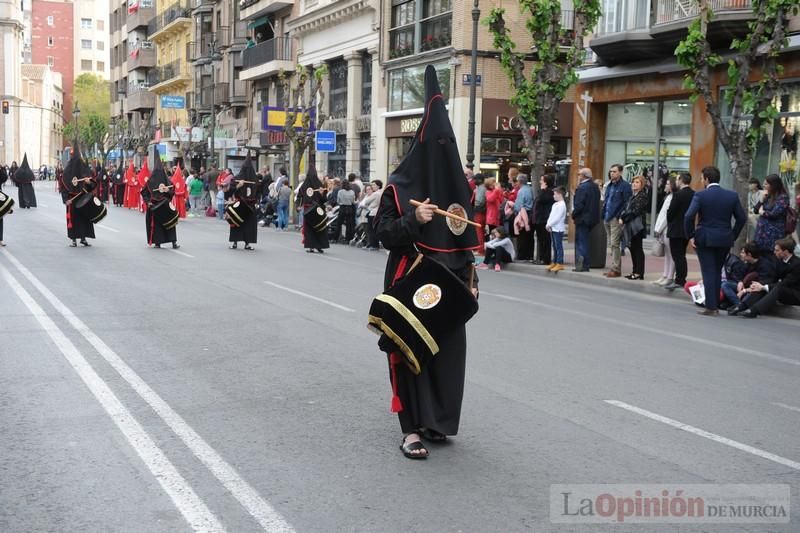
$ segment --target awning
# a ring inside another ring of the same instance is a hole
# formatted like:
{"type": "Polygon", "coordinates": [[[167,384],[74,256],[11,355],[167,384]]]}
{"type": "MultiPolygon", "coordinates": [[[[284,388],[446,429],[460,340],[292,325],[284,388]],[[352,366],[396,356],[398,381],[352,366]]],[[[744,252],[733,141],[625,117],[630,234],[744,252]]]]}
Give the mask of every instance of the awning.
{"type": "Polygon", "coordinates": [[[267,16],[262,16],[248,23],[247,28],[250,29],[257,28],[255,27],[261,26],[268,23],[269,21],[269,17],[267,16]]]}

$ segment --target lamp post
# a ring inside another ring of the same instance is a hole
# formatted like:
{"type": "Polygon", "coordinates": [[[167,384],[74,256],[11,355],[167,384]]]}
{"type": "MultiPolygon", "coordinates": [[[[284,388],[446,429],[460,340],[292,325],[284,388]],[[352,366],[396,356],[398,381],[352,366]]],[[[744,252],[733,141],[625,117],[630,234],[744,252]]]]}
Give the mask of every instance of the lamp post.
{"type": "Polygon", "coordinates": [[[76,142],[79,146],[80,142],[79,124],[78,122],[80,111],[77,100],[75,104],[72,111],[72,115],[74,123],[76,142]]]}
{"type": "Polygon", "coordinates": [[[215,98],[216,72],[214,66],[214,62],[223,59],[218,50],[217,40],[214,40],[208,43],[209,55],[207,61],[203,64],[211,66],[211,85],[210,89],[211,103],[211,116],[210,125],[211,129],[210,140],[210,149],[211,155],[208,164],[209,167],[216,164],[215,131],[216,127],[215,98]]]}
{"type": "Polygon", "coordinates": [[[467,161],[466,167],[470,169],[474,169],[475,150],[474,152],[475,138],[475,117],[477,70],[478,23],[480,15],[479,4],[479,0],[473,0],[472,19],[473,23],[472,28],[471,71],[469,102],[468,142],[466,157],[467,161]]]}

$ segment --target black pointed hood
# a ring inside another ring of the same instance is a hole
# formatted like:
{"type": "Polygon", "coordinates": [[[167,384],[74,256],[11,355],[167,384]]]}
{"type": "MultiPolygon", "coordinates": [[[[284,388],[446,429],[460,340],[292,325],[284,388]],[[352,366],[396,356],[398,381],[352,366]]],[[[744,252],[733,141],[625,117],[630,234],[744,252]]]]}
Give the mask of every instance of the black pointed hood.
{"type": "MultiPolygon", "coordinates": [[[[385,194],[392,194],[400,212],[405,213],[414,209],[409,200],[423,201],[427,198],[440,208],[473,220],[473,210],[471,204],[471,191],[465,178],[454,134],[434,67],[428,66],[425,72],[425,106],[423,115],[408,154],[390,176],[385,194]]],[[[438,215],[422,227],[421,238],[416,245],[433,251],[450,252],[472,250],[478,248],[477,233],[469,226],[438,215]]]]}
{"type": "Polygon", "coordinates": [[[157,145],[154,145],[154,165],[150,177],[145,186],[152,192],[156,192],[161,184],[168,186],[172,185],[171,181],[168,176],[167,176],[161,160],[157,145]]]}
{"type": "Polygon", "coordinates": [[[77,143],[75,143],[70,159],[64,169],[63,174],[62,189],[72,193],[78,192],[81,188],[81,183],[73,183],[73,179],[79,179],[92,176],[92,171],[88,164],[82,159],[79,147],[77,143]]]}
{"type": "Polygon", "coordinates": [[[260,186],[260,181],[253,166],[250,152],[248,151],[244,162],[236,178],[238,180],[243,180],[251,183],[245,183],[241,189],[237,189],[237,195],[239,198],[246,199],[251,201],[256,199],[260,186]]]}
{"type": "Polygon", "coordinates": [[[27,158],[27,154],[24,154],[24,157],[22,163],[14,175],[14,180],[18,183],[30,183],[34,181],[35,177],[29,165],[27,158]]]}
{"type": "Polygon", "coordinates": [[[124,162],[120,159],[120,163],[115,171],[112,179],[113,183],[118,185],[124,183],[124,179],[125,171],[124,162]]]}

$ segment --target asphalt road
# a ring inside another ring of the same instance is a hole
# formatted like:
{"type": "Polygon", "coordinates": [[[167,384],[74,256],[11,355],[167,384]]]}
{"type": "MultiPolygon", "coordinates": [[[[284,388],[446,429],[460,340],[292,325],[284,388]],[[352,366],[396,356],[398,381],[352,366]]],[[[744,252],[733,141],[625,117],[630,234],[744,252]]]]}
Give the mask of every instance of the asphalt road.
{"type": "Polygon", "coordinates": [[[256,251],[227,250],[227,225],[211,218],[191,218],[178,224],[179,250],[147,248],[141,214],[112,207],[91,248],[67,248],[63,208],[50,183],[37,183],[40,208],[16,212],[5,220],[6,247],[0,256],[0,531],[240,531],[353,532],[672,531],[800,531],[800,514],[795,510],[785,524],[558,524],[551,521],[551,484],[789,484],[793,501],[800,495],[800,321],[781,318],[700,318],[688,302],[509,272],[481,274],[481,311],[468,325],[468,368],[461,431],[448,445],[432,446],[428,461],[410,461],[399,454],[399,424],[389,410],[390,391],[385,360],[365,326],[370,300],[380,291],[386,255],[336,245],[326,255],[304,254],[297,234],[261,229],[256,251]]]}

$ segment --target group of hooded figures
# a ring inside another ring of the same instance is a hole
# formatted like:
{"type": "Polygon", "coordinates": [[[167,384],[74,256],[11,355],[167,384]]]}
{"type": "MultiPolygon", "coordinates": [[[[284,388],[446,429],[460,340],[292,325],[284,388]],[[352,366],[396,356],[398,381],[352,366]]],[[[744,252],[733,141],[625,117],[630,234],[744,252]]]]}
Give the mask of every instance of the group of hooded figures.
{"type": "MultiPolygon", "coordinates": [[[[429,443],[441,443],[459,431],[466,362],[466,323],[478,310],[478,280],[475,275],[473,251],[478,248],[477,233],[464,222],[472,219],[472,194],[464,177],[452,127],[433,66],[425,71],[425,111],[407,156],[390,176],[374,221],[378,237],[389,252],[384,281],[384,292],[373,299],[367,323],[379,336],[378,346],[387,358],[392,397],[391,411],[397,413],[403,436],[399,449],[409,459],[427,459],[429,443]]],[[[94,237],[92,210],[76,208],[86,202],[103,204],[92,193],[97,184],[77,151],[64,171],[62,195],[67,206],[68,235],[74,243],[94,237]]],[[[164,227],[164,206],[170,203],[175,192],[156,155],[156,166],[140,192],[146,206],[147,243],[157,246],[168,241],[177,247],[176,229],[164,227]]],[[[249,155],[232,189],[228,210],[233,248],[239,240],[248,246],[256,241],[257,226],[254,215],[244,220],[237,219],[255,205],[258,182],[249,155]]],[[[307,251],[321,252],[328,246],[321,182],[312,169],[298,192],[297,205],[303,209],[303,244],[307,251]]]]}
{"type": "MultiPolygon", "coordinates": [[[[157,148],[155,150],[155,163],[152,172],[143,167],[144,172],[134,173],[129,170],[126,176],[122,162],[111,178],[99,165],[93,169],[81,156],[79,148],[74,148],[67,166],[56,174],[58,189],[66,208],[66,224],[70,247],[91,246],[87,239],[95,239],[94,226],[107,215],[106,203],[110,200],[118,206],[143,209],[145,215],[146,237],[149,246],[160,248],[162,244],[171,243],[173,249],[179,248],[176,229],[179,219],[185,216],[186,186],[182,176],[178,179],[168,177],[161,162],[157,148]]],[[[238,176],[233,180],[226,196],[227,204],[226,217],[230,226],[229,240],[232,248],[237,248],[239,242],[243,242],[245,249],[252,250],[257,240],[257,219],[256,214],[257,192],[260,186],[249,153],[238,176]]],[[[22,166],[15,170],[13,179],[20,189],[19,204],[22,208],[37,207],[32,182],[34,178],[25,156],[22,166]]],[[[0,190],[0,244],[5,245],[2,240],[4,216],[13,212],[14,200],[0,190]]]]}

